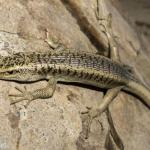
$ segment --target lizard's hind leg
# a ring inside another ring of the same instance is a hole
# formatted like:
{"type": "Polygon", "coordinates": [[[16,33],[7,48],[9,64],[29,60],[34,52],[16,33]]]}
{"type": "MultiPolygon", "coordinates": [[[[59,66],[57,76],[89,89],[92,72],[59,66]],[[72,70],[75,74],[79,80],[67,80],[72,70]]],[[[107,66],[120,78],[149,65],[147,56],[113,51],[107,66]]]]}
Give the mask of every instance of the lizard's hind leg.
{"type": "MultiPolygon", "coordinates": [[[[90,131],[91,124],[93,119],[101,115],[101,113],[102,113],[107,110],[110,111],[107,109],[109,105],[115,98],[123,87],[124,86],[118,86],[120,87],[111,88],[113,89],[108,89],[108,90],[105,95],[104,97],[95,108],[93,108],[88,112],[89,116],[87,120],[88,124],[87,126],[86,133],[85,137],[88,138],[88,135],[90,131]]],[[[112,59],[116,61],[120,62],[119,52],[118,51],[114,38],[112,30],[112,25],[111,27],[112,21],[111,23],[112,19],[111,21],[112,17],[111,14],[109,14],[107,19],[106,22],[101,22],[105,20],[100,18],[99,17],[99,9],[97,9],[98,11],[97,13],[96,11],[97,19],[99,22],[100,20],[99,25],[101,25],[104,29],[103,33],[104,32],[108,40],[109,46],[111,60],[112,59]]],[[[120,137],[117,134],[115,135],[118,137],[120,137]]],[[[116,144],[118,145],[117,142],[116,144]]],[[[115,133],[117,133],[116,131],[115,133]]]]}
{"type": "Polygon", "coordinates": [[[93,119],[101,115],[101,113],[105,111],[110,103],[118,94],[118,93],[122,87],[121,86],[119,87],[113,88],[107,91],[107,92],[101,102],[100,100],[98,104],[95,108],[92,108],[88,113],[87,125],[85,138],[89,138],[88,137],[90,130],[91,124],[93,119]]]}

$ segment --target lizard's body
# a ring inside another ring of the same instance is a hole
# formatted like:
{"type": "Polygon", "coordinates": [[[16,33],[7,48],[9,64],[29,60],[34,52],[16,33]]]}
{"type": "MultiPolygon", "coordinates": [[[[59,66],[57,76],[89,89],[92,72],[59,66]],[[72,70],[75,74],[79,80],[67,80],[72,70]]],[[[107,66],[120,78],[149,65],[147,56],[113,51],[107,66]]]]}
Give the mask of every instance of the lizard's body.
{"type": "Polygon", "coordinates": [[[123,85],[127,84],[132,77],[132,74],[121,64],[99,55],[88,54],[84,53],[71,52],[67,51],[69,52],[58,52],[36,53],[16,53],[11,56],[4,57],[1,59],[0,68],[0,78],[3,79],[14,80],[26,82],[31,81],[35,81],[45,79],[49,79],[49,76],[54,76],[58,81],[73,82],[77,82],[91,85],[102,88],[110,88],[119,85],[123,85]],[[15,76],[18,74],[18,77],[15,76]]]}
{"type": "MultiPolygon", "coordinates": [[[[130,69],[124,65],[102,56],[98,55],[81,52],[61,51],[51,52],[52,51],[45,53],[34,53],[36,52],[26,53],[21,52],[19,53],[15,53],[11,56],[1,56],[0,61],[0,79],[5,80],[9,80],[25,82],[29,82],[41,80],[46,79],[53,77],[56,81],[71,82],[78,82],[80,83],[108,89],[119,86],[124,86],[124,89],[129,91],[137,95],[142,98],[147,105],[150,106],[150,93],[147,88],[145,88],[142,84],[138,83],[130,69]]],[[[41,97],[43,96],[38,96],[41,97]]]]}

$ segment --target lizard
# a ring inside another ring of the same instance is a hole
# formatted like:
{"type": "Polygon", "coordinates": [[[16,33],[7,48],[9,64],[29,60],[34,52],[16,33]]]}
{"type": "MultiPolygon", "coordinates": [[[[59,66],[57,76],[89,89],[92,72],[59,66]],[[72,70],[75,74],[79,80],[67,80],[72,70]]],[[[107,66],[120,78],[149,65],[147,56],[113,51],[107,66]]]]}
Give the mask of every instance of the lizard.
{"type": "Polygon", "coordinates": [[[12,96],[16,96],[21,98],[11,103],[15,103],[26,99],[29,101],[40,98],[48,98],[52,96],[55,90],[56,84],[58,82],[76,82],[93,86],[106,89],[111,89],[115,88],[122,87],[122,90],[127,91],[136,95],[150,108],[150,90],[146,87],[135,78],[133,72],[127,66],[123,64],[100,55],[90,53],[80,52],[74,52],[66,50],[67,51],[50,51],[45,53],[27,52],[29,53],[22,52],[14,53],[10,56],[0,56],[0,80],[4,80],[22,82],[26,83],[29,82],[33,82],[41,80],[48,80],[48,84],[45,88],[41,89],[34,90],[33,92],[28,92],[26,89],[22,90],[17,88],[21,93],[18,95],[9,95],[12,96]]]}
{"type": "MultiPolygon", "coordinates": [[[[117,95],[120,90],[123,90],[132,93],[136,95],[150,108],[150,90],[146,87],[140,82],[136,78],[131,68],[123,64],[119,60],[118,53],[110,36],[107,31],[107,36],[109,40],[110,45],[110,49],[112,49],[112,59],[107,58],[96,54],[84,52],[77,52],[63,48],[63,49],[56,51],[51,51],[43,53],[33,52],[22,52],[14,53],[10,56],[0,56],[0,80],[13,81],[18,82],[29,83],[41,80],[48,80],[48,83],[46,87],[41,89],[37,89],[32,91],[27,91],[25,86],[23,90],[17,87],[16,88],[21,94],[10,94],[9,96],[19,97],[16,100],[11,102],[12,105],[23,100],[28,100],[27,106],[32,100],[41,98],[43,99],[48,98],[53,96],[56,86],[57,82],[76,82],[93,86],[106,89],[110,89],[108,91],[97,107],[90,112],[90,121],[97,116],[103,112],[107,108],[109,104],[117,95]]],[[[51,41],[49,43],[52,48],[58,48],[59,46],[51,41]]]]}
{"type": "Polygon", "coordinates": [[[117,95],[120,90],[128,91],[136,95],[150,108],[150,90],[137,80],[131,68],[119,62],[100,55],[91,53],[83,52],[79,52],[66,49],[64,50],[57,50],[49,51],[44,53],[32,52],[22,52],[14,53],[9,56],[0,56],[0,80],[12,81],[19,82],[28,83],[35,82],[41,80],[48,80],[48,83],[46,87],[40,89],[36,89],[32,91],[28,91],[25,86],[23,89],[16,87],[16,89],[21,93],[17,94],[9,94],[9,96],[18,98],[11,102],[11,104],[14,104],[24,100],[28,101],[26,106],[28,106],[31,101],[39,98],[44,99],[48,98],[53,96],[56,86],[57,82],[75,82],[88,85],[94,86],[100,88],[109,89],[104,97],[97,106],[89,111],[88,125],[85,137],[87,139],[91,124],[93,119],[98,116],[107,109],[110,103],[117,95]]]}

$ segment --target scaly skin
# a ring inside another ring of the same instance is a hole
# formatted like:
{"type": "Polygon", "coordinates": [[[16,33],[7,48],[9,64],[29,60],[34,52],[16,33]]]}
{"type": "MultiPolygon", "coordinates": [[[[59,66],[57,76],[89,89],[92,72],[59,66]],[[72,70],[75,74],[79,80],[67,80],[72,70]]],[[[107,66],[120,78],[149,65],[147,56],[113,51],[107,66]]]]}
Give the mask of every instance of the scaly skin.
{"type": "Polygon", "coordinates": [[[0,67],[0,79],[12,80],[19,81],[27,82],[30,81],[34,81],[44,79],[49,79],[49,76],[55,76],[55,78],[59,81],[74,82],[78,82],[95,86],[103,88],[110,88],[117,85],[123,84],[123,85],[128,83],[130,78],[131,79],[132,79],[132,75],[126,67],[124,69],[124,65],[121,64],[99,55],[88,54],[84,53],[77,53],[71,52],[67,51],[69,52],[59,52],[37,53],[17,53],[13,54],[10,58],[9,56],[1,58],[0,67]]]}
{"type": "MultiPolygon", "coordinates": [[[[131,69],[120,63],[111,60],[105,57],[99,55],[81,52],[73,52],[69,51],[59,52],[55,51],[57,52],[37,53],[33,52],[29,53],[15,53],[11,56],[3,57],[1,55],[0,62],[0,79],[5,80],[10,80],[24,82],[29,82],[47,79],[54,77],[56,81],[71,82],[78,82],[80,83],[108,89],[119,86],[125,86],[124,90],[129,90],[132,94],[132,92],[142,98],[145,103],[150,107],[150,93],[148,89],[147,89],[135,79],[131,69]]],[[[34,97],[37,98],[39,97],[34,97]]]]}

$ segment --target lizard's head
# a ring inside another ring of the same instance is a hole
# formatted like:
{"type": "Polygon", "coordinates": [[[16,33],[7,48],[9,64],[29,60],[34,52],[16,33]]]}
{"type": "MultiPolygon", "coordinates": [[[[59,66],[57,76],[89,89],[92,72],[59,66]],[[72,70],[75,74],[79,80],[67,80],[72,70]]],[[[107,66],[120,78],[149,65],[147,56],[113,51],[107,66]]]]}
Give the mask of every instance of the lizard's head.
{"type": "Polygon", "coordinates": [[[17,54],[13,54],[10,58],[10,56],[0,56],[0,79],[3,80],[21,81],[25,81],[28,80],[29,82],[29,73],[30,72],[26,71],[24,64],[25,60],[22,53],[22,56],[21,53],[15,53],[17,54]]]}
{"type": "Polygon", "coordinates": [[[7,79],[5,80],[10,79],[11,81],[11,77],[13,74],[12,65],[10,65],[10,61],[11,62],[8,56],[0,56],[0,79],[5,79],[3,80],[7,79]]]}
{"type": "Polygon", "coordinates": [[[15,66],[16,67],[6,67],[4,64],[1,68],[0,66],[0,79],[5,80],[10,80],[19,81],[23,81],[24,79],[23,78],[23,74],[21,74],[19,67],[15,66]]]}
{"type": "Polygon", "coordinates": [[[8,80],[6,79],[13,80],[12,73],[13,75],[13,71],[11,71],[1,70],[0,73],[0,79],[4,79],[8,80]]]}
{"type": "Polygon", "coordinates": [[[20,75],[19,71],[14,68],[0,68],[0,79],[5,80],[12,80],[21,81],[20,76],[20,75]]]}
{"type": "Polygon", "coordinates": [[[44,77],[38,73],[37,68],[35,66],[36,61],[35,57],[34,59],[32,58],[36,55],[33,53],[29,53],[27,54],[23,53],[19,52],[21,53],[15,53],[10,56],[0,56],[0,79],[3,80],[8,80],[26,82],[35,81],[43,79],[45,79],[45,75],[44,77]],[[34,61],[35,63],[31,62],[34,61]]]}

